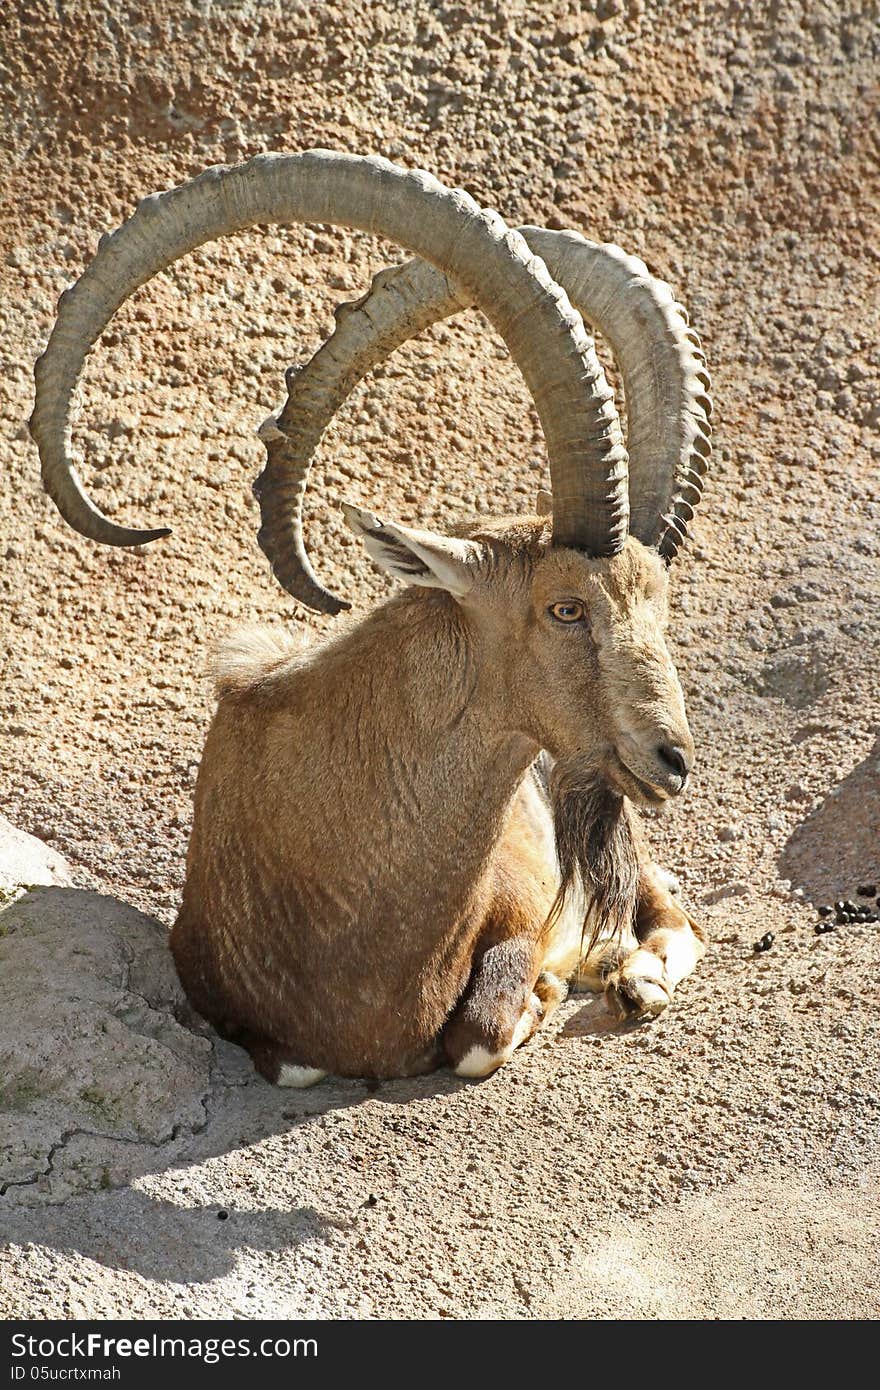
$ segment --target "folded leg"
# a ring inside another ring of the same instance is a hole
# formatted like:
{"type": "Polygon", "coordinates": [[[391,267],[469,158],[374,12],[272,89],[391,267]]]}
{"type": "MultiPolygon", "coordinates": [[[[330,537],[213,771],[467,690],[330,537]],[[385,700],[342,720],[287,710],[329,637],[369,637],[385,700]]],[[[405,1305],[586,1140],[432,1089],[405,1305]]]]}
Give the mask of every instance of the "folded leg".
{"type": "Polygon", "coordinates": [[[513,938],[490,945],[476,958],[468,986],[444,1030],[443,1045],[450,1064],[458,1075],[473,1078],[486,1077],[510,1059],[513,1053],[547,1019],[564,996],[564,984],[554,975],[540,971],[540,945],[533,939],[513,938]]]}
{"type": "Polygon", "coordinates": [[[605,978],[605,989],[611,1007],[621,1016],[656,1016],[668,1006],[677,985],[692,972],[706,950],[706,934],[675,898],[670,890],[670,875],[652,862],[642,866],[635,930],[636,945],[605,978]]]}

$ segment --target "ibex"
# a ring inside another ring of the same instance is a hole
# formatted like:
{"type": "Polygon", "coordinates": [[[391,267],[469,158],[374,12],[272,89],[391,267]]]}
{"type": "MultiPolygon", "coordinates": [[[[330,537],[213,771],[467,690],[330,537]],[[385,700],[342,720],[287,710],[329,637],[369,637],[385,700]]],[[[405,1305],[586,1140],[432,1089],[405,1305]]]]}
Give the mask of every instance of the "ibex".
{"type": "Polygon", "coordinates": [[[216,660],[218,704],[201,763],[182,906],[170,939],[180,977],[196,1010],[249,1050],[262,1075],[282,1085],[309,1085],[328,1073],[381,1077],[421,1073],[446,1062],[464,1077],[494,1072],[548,1018],[571,978],[602,988],[622,1014],[657,1015],[705,951],[703,934],[674,896],[671,879],[650,860],[633,808],[658,805],[687,784],[694,753],[679,682],[666,645],[667,572],[701,493],[709,454],[709,381],[698,341],[668,289],[619,249],[528,227],[517,233],[461,192],[383,161],[312,151],[296,156],[264,155],[147,199],[100,248],[78,283],[61,298],[56,326],[38,369],[32,431],[40,448],[45,486],[70,524],[97,541],[135,546],[169,533],[121,528],[94,508],[83,492],[68,453],[70,401],[87,352],[121,302],[160,268],[211,238],[258,223],[330,222],[380,233],[425,258],[377,275],[369,295],[337,312],[337,330],[304,370],[288,372],[288,403],[261,429],[269,460],[255,487],[263,511],[260,541],[285,589],[325,613],[346,606],[321,586],[304,552],[300,511],[310,460],[325,425],[358,379],[404,339],[442,315],[476,304],[503,336],[531,391],[547,438],[553,497],[533,516],[478,521],[447,535],[400,524],[348,503],[344,515],[374,561],[407,588],[323,644],[279,643],[265,633],[234,638],[216,660]],[[612,394],[578,310],[606,336],[622,371],[628,416],[628,454],[612,394]]]}

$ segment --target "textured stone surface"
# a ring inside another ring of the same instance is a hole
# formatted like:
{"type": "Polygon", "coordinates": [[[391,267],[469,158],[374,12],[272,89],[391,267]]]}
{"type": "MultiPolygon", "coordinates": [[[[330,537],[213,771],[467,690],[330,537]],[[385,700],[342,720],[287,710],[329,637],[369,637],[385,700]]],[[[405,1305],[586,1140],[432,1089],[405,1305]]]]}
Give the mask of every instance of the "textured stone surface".
{"type": "Polygon", "coordinates": [[[165,929],[133,908],[93,892],[62,888],[37,888],[0,913],[0,1197],[7,1209],[22,1200],[55,1201],[72,1194],[123,1181],[152,1164],[155,1149],[204,1125],[212,1044],[178,1023],[172,1010],[185,1004],[167,947],[165,929]]]}

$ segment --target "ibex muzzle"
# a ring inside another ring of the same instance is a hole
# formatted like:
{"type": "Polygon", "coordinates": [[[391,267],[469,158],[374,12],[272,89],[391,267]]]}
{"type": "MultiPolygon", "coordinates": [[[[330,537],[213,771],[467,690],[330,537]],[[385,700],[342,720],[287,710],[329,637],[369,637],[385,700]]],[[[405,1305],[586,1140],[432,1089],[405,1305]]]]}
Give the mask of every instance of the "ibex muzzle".
{"type": "Polygon", "coordinates": [[[311,152],[262,156],[143,201],[64,297],[38,376],[32,430],[40,449],[44,483],[66,519],[84,534],[111,544],[142,544],[168,533],[122,527],[102,515],[83,493],[68,448],[71,398],[87,352],[123,299],[159,269],[214,236],[271,221],[338,222],[399,240],[425,258],[380,273],[363,299],[339,309],[334,334],[305,367],[288,373],[288,400],[260,429],[269,459],[255,486],[263,514],[259,540],[284,588],[302,601],[330,614],[348,605],[322,586],[304,550],[301,515],[310,462],[325,427],[354,384],[406,338],[442,317],[476,303],[505,339],[535,399],[547,441],[552,487],[551,514],[479,522],[450,535],[408,527],[347,503],[345,517],[375,562],[406,585],[403,592],[324,644],[280,643],[259,632],[232,638],[217,658],[218,705],[200,769],[183,901],[171,945],[189,999],[220,1030],[244,1044],[269,1080],[309,1085],[326,1073],[385,1076],[423,1071],[446,1061],[470,1078],[495,1070],[552,1012],[570,978],[602,986],[621,1013],[657,1014],[703,953],[703,935],[672,895],[670,879],[650,861],[633,806],[657,804],[685,789],[694,754],[679,682],[666,646],[667,574],[700,496],[709,456],[709,381],[698,340],[669,290],[618,248],[529,227],[517,234],[463,193],[380,160],[311,152]],[[604,333],[621,369],[628,406],[628,454],[613,397],[579,312],[604,333]]]}

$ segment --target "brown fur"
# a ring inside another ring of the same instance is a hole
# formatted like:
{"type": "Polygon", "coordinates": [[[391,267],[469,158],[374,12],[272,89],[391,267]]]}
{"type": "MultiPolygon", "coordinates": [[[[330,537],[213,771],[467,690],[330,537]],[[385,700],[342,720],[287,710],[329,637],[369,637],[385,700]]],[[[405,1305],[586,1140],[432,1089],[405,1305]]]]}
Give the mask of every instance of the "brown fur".
{"type": "Polygon", "coordinates": [[[621,794],[659,800],[640,779],[663,774],[650,750],[663,739],[691,748],[678,682],[664,643],[665,573],[658,559],[631,540],[622,555],[603,561],[549,546],[546,522],[530,519],[471,529],[466,545],[392,526],[391,546],[418,537],[429,568],[443,564],[463,591],[455,600],[442,587],[410,588],[328,643],[310,649],[260,636],[238,637],[217,661],[218,704],[200,767],[183,902],[171,939],[178,970],[193,1005],[222,1031],[247,1045],[261,1069],[274,1080],[281,1061],[343,1074],[385,1076],[415,1073],[461,1055],[464,1031],[501,1051],[518,1014],[544,1011],[535,989],[547,947],[546,922],[560,883],[551,843],[529,798],[527,771],[540,749],[582,771],[589,798],[587,847],[564,839],[566,873],[576,865],[614,914],[630,899],[631,857],[621,794]],[[547,617],[548,605],[575,596],[586,602],[590,623],[577,631],[560,631],[547,617]],[[628,771],[615,750],[628,737],[628,771]]]}

